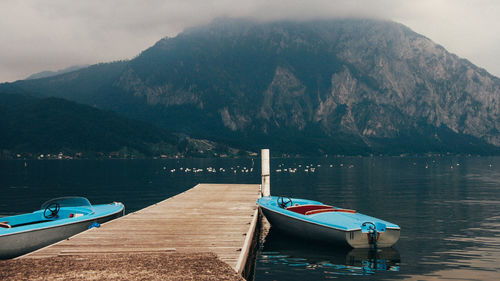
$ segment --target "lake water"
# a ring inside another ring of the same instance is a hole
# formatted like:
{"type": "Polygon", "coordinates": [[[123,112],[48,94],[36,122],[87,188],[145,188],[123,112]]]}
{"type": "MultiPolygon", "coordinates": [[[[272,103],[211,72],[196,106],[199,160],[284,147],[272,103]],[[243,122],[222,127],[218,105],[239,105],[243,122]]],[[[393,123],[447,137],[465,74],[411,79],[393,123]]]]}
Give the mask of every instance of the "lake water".
{"type": "MultiPolygon", "coordinates": [[[[500,157],[388,157],[358,158],[343,157],[314,159],[271,159],[271,194],[310,199],[350,209],[396,223],[402,227],[401,238],[395,247],[374,252],[333,246],[289,237],[272,229],[264,229],[256,262],[255,280],[322,280],[334,278],[345,280],[380,280],[405,278],[422,280],[439,279],[488,280],[500,279],[500,157]]],[[[85,196],[94,204],[118,201],[125,203],[128,212],[135,211],[181,192],[199,183],[260,183],[260,159],[170,159],[166,160],[92,160],[0,161],[0,215],[11,215],[36,210],[45,200],[60,196],[85,196]]]]}

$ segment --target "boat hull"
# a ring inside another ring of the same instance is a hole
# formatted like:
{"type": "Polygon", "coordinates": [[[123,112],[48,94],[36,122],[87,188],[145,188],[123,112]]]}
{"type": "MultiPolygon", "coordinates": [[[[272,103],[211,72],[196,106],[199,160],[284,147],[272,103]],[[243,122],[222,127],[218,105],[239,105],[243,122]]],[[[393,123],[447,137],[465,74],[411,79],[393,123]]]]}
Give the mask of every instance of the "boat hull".
{"type": "MultiPolygon", "coordinates": [[[[370,238],[368,233],[363,233],[361,229],[341,229],[332,227],[316,222],[308,220],[300,215],[288,215],[283,212],[259,205],[262,212],[272,226],[288,234],[298,236],[303,238],[317,240],[330,243],[335,243],[344,246],[349,246],[353,248],[373,248],[374,244],[370,242],[370,238]]],[[[400,233],[400,229],[387,228],[384,232],[378,232],[377,247],[392,247],[399,239],[400,233]]]]}
{"type": "Polygon", "coordinates": [[[124,215],[124,208],[114,213],[108,215],[72,223],[31,230],[13,234],[0,236],[0,259],[11,259],[26,254],[70,237],[86,230],[95,222],[101,224],[124,215]]]}
{"type": "Polygon", "coordinates": [[[289,217],[274,211],[261,207],[262,212],[271,225],[271,226],[276,228],[285,233],[296,236],[299,236],[303,238],[326,241],[339,243],[347,246],[344,232],[339,230],[328,228],[323,226],[289,217]]]}

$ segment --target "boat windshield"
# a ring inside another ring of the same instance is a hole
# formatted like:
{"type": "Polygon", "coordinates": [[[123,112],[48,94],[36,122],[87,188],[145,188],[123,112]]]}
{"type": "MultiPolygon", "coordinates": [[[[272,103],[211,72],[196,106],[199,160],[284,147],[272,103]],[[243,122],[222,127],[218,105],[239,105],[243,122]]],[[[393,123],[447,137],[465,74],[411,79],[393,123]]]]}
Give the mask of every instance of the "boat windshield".
{"type": "Polygon", "coordinates": [[[41,209],[41,210],[45,210],[48,207],[55,204],[56,203],[61,207],[77,207],[87,209],[91,211],[93,211],[91,203],[86,198],[82,197],[61,197],[59,198],[55,198],[48,201],[42,204],[41,209]]]}

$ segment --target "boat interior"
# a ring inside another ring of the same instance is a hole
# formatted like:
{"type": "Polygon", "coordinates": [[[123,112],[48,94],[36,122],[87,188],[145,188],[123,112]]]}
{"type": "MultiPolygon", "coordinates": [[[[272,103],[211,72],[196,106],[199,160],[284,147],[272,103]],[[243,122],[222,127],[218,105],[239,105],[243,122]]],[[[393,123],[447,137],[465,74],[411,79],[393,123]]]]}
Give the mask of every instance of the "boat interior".
{"type": "Polygon", "coordinates": [[[286,210],[292,211],[301,214],[306,215],[310,215],[327,212],[339,212],[356,213],[356,211],[354,210],[346,209],[334,208],[333,206],[325,205],[311,205],[307,204],[309,205],[300,205],[287,207],[286,210]]]}
{"type": "Polygon", "coordinates": [[[69,210],[63,209],[58,209],[56,213],[48,215],[47,216],[48,212],[36,211],[32,213],[25,214],[8,217],[9,220],[0,221],[0,228],[14,228],[23,226],[36,224],[49,222],[60,219],[71,218],[76,218],[82,216],[86,214],[91,214],[91,212],[83,208],[74,208],[69,210]]]}

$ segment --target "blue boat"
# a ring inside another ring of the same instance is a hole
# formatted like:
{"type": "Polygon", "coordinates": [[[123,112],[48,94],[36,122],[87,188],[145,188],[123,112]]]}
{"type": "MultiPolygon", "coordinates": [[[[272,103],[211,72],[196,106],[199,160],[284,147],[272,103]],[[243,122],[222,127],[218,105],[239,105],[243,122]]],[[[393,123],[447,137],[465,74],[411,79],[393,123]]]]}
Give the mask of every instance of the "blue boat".
{"type": "Polygon", "coordinates": [[[82,197],[62,197],[50,200],[41,205],[41,209],[31,213],[5,217],[0,217],[0,259],[10,259],[28,253],[72,236],[83,231],[123,215],[125,209],[122,203],[114,202],[109,204],[91,205],[87,199],[82,197]]]}
{"type": "Polygon", "coordinates": [[[347,209],[326,205],[320,202],[305,199],[301,199],[278,196],[266,196],[259,199],[257,203],[265,216],[272,226],[289,234],[300,236],[305,238],[348,245],[354,248],[366,248],[389,247],[393,246],[398,240],[400,235],[400,227],[395,224],[359,213],[354,210],[347,209]]]}

